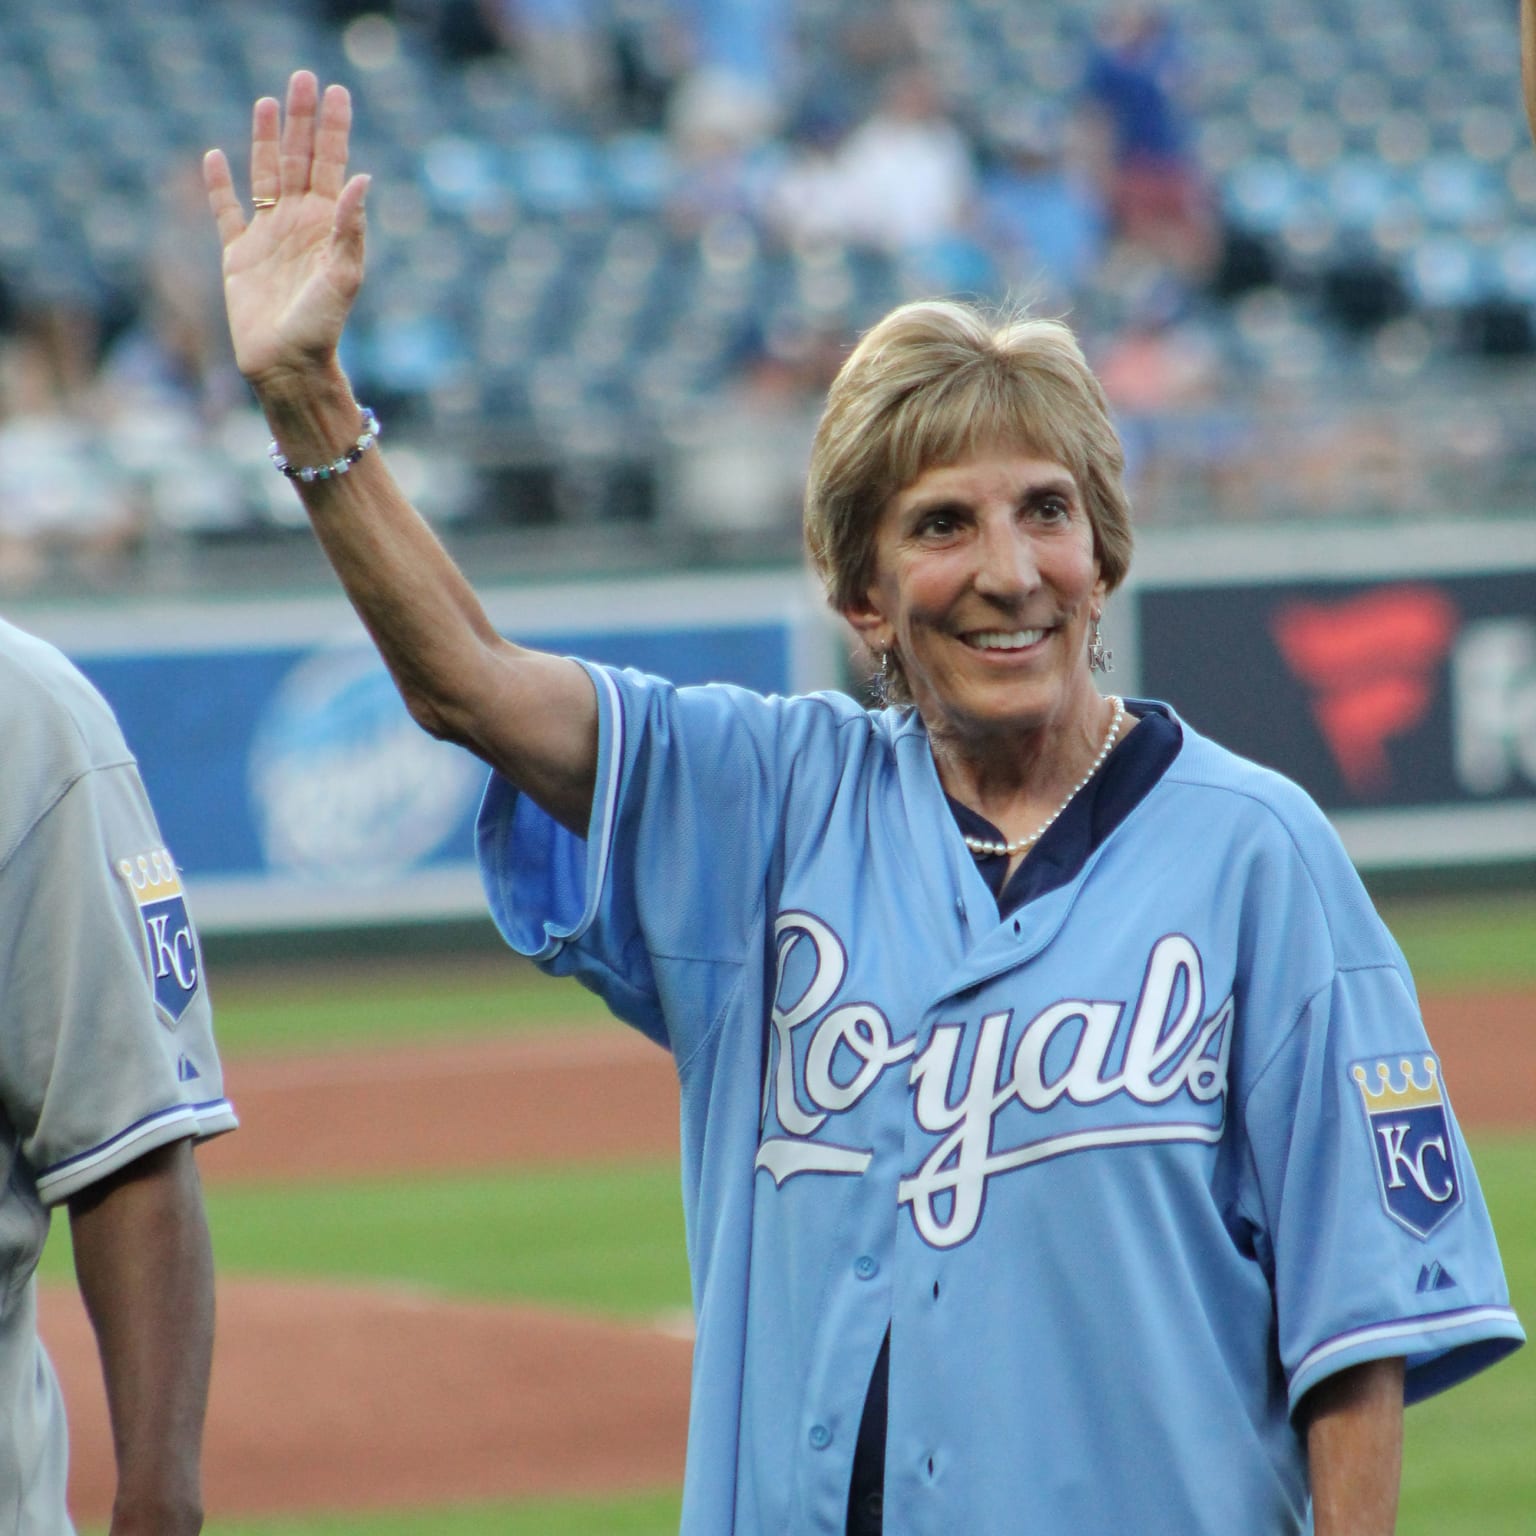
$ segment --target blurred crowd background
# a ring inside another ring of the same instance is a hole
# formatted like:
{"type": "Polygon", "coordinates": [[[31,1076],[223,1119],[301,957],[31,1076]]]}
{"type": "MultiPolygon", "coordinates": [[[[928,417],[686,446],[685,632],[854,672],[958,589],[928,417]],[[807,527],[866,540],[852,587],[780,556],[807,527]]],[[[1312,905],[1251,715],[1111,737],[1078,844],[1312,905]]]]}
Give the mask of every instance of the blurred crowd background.
{"type": "Polygon", "coordinates": [[[360,398],[380,414],[397,474],[476,573],[776,559],[795,554],[802,474],[822,392],[854,336],[899,299],[945,293],[1023,302],[1073,323],[1112,397],[1143,525],[1509,514],[1536,511],[1536,165],[1520,107],[1517,0],[1184,0],[1159,6],[1039,0],[54,0],[0,0],[0,595],[226,589],[303,582],[314,567],[296,498],[266,460],[267,435],[228,351],[199,158],[220,143],[243,181],[251,102],[302,65],[351,87],[356,102],[355,167],[371,171],[369,274],[344,355],[360,398]]]}

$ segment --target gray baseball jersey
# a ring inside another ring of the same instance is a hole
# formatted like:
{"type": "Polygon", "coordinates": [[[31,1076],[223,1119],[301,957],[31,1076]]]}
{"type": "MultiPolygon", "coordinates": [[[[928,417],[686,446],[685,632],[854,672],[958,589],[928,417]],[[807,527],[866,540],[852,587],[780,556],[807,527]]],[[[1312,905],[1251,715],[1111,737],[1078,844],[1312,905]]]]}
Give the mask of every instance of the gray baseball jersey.
{"type": "Polygon", "coordinates": [[[72,1530],[65,1509],[66,1429],[58,1385],[37,1336],[34,1271],[48,1230],[49,1209],[163,1144],[218,1134],[238,1123],[223,1091],[200,952],[174,861],[164,845],[131,753],[106,702],[58,650],[0,620],[0,934],[0,1391],[0,1488],[5,1494],[4,1529],[19,1536],[59,1536],[72,1530]]]}

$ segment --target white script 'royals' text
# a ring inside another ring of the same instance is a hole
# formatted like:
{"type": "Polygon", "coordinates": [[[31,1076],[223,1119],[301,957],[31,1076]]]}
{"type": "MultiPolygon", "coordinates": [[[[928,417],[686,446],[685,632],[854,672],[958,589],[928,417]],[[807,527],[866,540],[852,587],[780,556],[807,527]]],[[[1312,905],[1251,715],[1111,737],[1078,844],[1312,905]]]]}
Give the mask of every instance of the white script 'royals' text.
{"type": "Polygon", "coordinates": [[[910,1059],[911,1110],[920,1130],[938,1137],[916,1171],[900,1180],[898,1195],[926,1243],[951,1248],[975,1234],[990,1177],[1086,1148],[1174,1141],[1218,1142],[1222,1131],[1233,1009],[1230,996],[1206,1017],[1201,957],[1185,935],[1167,934],[1153,945],[1135,1004],[1065,998],[1036,1013],[1019,1031],[1008,1060],[1013,1010],[986,1013],[975,1028],[962,1021],[937,1024],[919,1055],[915,1036],[897,1040],[883,1011],[869,1001],[830,1007],[847,973],[847,953],[834,931],[811,913],[782,913],[775,926],[777,972],[772,1015],[772,1068],[764,1084],[763,1138],[755,1161],[780,1184],[797,1173],[863,1174],[872,1151],[823,1138],[829,1117],[845,1112],[865,1096],[888,1068],[910,1059]],[[1121,1095],[1127,1115],[1006,1145],[996,1146],[998,1116],[1011,1105],[1042,1113],[1064,1100],[1078,1106],[1104,1105],[1121,1095]],[[811,946],[812,976],[795,1001],[784,1003],[783,987],[791,953],[802,943],[811,946]],[[1071,1052],[1064,1066],[1050,1074],[1046,1058],[1057,1039],[1071,1052]],[[814,1020],[798,1070],[794,1034],[814,1020]],[[975,1036],[968,1069],[960,1069],[963,1043],[975,1036]],[[1131,1020],[1121,1048],[1116,1045],[1128,1006],[1131,1020]]]}

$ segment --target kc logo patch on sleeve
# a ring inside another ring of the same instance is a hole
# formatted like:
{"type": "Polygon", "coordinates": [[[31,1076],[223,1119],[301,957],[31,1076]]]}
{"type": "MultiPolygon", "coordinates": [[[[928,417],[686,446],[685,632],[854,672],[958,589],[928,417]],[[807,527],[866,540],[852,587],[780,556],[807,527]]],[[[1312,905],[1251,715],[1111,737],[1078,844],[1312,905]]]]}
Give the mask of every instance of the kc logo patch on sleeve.
{"type": "Polygon", "coordinates": [[[1462,1193],[1457,1173],[1451,1130],[1434,1056],[1421,1055],[1416,1062],[1408,1057],[1372,1059],[1352,1064],[1350,1072],[1359,1090],[1372,1143],[1378,1184],[1387,1215],[1413,1234],[1424,1239],[1462,1203],[1462,1193]]]}
{"type": "Polygon", "coordinates": [[[168,850],[163,848],[118,861],[117,868],[135,898],[142,926],[155,1001],[169,1025],[178,1023],[197,993],[200,982],[198,951],[177,868],[168,850]]]}

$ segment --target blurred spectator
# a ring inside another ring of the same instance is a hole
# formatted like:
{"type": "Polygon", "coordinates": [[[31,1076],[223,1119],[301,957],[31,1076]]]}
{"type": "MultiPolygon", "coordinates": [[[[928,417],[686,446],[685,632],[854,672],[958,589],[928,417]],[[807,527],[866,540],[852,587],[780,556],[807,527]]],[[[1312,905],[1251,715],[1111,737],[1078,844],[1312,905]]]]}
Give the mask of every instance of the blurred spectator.
{"type": "MultiPolygon", "coordinates": [[[[1342,511],[1363,501],[1416,511],[1439,486],[1388,483],[1395,438],[1424,453],[1426,416],[1443,425],[1447,408],[1392,405],[1367,421],[1348,397],[1374,379],[1473,396],[1512,447],[1475,456],[1476,502],[1527,507],[1536,467],[1528,410],[1493,368],[1455,375],[1447,367],[1532,347],[1535,256],[1526,235],[1440,239],[1451,262],[1508,292],[1426,309],[1417,260],[1430,212],[1418,171],[1389,227],[1346,205],[1360,245],[1327,224],[1351,179],[1313,177],[1292,144],[1269,156],[1221,84],[1248,54],[1259,68],[1295,29],[1279,11],[1253,14],[1253,48],[1228,48],[1236,20],[1144,0],[1104,0],[1115,14],[1075,50],[1081,6],[1033,14],[848,0],[317,0],[282,10],[300,56],[324,59],[333,31],[375,12],[392,17],[390,65],[352,59],[354,89],[432,107],[366,115],[379,132],[375,296],[351,362],[403,448],[421,451],[435,498],[445,471],[421,449],[420,428],[445,424],[508,456],[564,452],[535,433],[532,384],[569,328],[551,319],[623,312],[583,367],[615,375],[611,408],[640,453],[667,453],[669,425],[701,403],[784,424],[795,368],[773,343],[718,388],[731,337],[787,307],[828,326],[918,291],[1015,296],[1100,336],[1148,516],[1185,518],[1221,499],[1223,516],[1342,511]],[[463,151],[433,231],[406,181],[448,141],[463,151]],[[1190,84],[1208,56],[1214,119],[1197,160],[1190,84]],[[1301,367],[1317,409],[1263,420],[1301,367]],[[1278,393],[1248,411],[1284,448],[1255,450],[1236,405],[1266,387],[1278,393]],[[1303,172],[1318,192],[1301,239],[1284,209],[1303,172]],[[416,280],[424,256],[459,273],[452,285],[416,280]],[[949,71],[994,46],[999,56],[962,77],[949,71]],[[965,100],[935,88],[958,77],[976,82],[965,100]],[[1262,318],[1285,300],[1284,333],[1262,318]],[[1230,473],[1216,459],[1228,446],[1243,459],[1230,473]]],[[[265,462],[266,432],[228,356],[201,193],[185,139],[218,141],[233,71],[260,66],[267,33],[237,25],[219,42],[211,13],[192,93],[152,92],[116,130],[126,142],[111,194],[80,201],[81,132],[118,76],[81,67],[18,102],[12,173],[0,193],[0,256],[16,275],[0,430],[0,563],[24,583],[74,565],[76,534],[35,534],[124,518],[118,557],[158,534],[132,579],[171,580],[167,532],[265,532],[293,515],[293,499],[265,462]],[[133,305],[94,316],[36,297],[65,264],[81,272],[80,290],[133,305]],[[142,188],[164,183],[167,165],[190,172],[148,220],[142,188]]],[[[1536,204],[1529,152],[1505,115],[1470,96],[1452,51],[1424,122],[1394,112],[1389,125],[1436,144],[1451,126],[1518,221],[1536,204]]],[[[43,33],[85,37],[103,9],[81,0],[0,8],[0,58],[27,59],[43,33]]],[[[117,7],[104,56],[156,60],[165,41],[156,6],[117,7]]],[[[1338,99],[1361,110],[1391,85],[1363,64],[1338,99]]],[[[783,484],[765,467],[741,516],[754,527],[783,484]]],[[[1355,35],[1318,11],[1307,59],[1355,35]]],[[[1379,141],[1381,172],[1406,176],[1379,141]]]]}
{"type": "Polygon", "coordinates": [[[203,420],[216,422],[234,407],[248,405],[251,395],[236,367],[223,316],[220,283],[207,229],[206,200],[197,166],[186,166],[168,182],[161,196],[153,243],[145,258],[140,307],[134,319],[109,347],[101,363],[101,382],[109,412],[150,405],[174,405],[203,420]]]}
{"type": "Polygon", "coordinates": [[[655,131],[665,128],[671,94],[696,62],[696,40],[680,0],[664,0],[657,7],[623,8],[610,21],[613,56],[614,109],[619,126],[655,131]]]}
{"type": "Polygon", "coordinates": [[[694,69],[677,87],[670,103],[668,131],[677,167],[673,188],[667,200],[668,217],[682,233],[694,234],[717,217],[757,218],[779,154],[776,139],[780,109],[770,92],[754,88],[728,71],[712,68],[694,69]]]}
{"type": "Polygon", "coordinates": [[[771,173],[765,190],[762,211],[767,227],[785,244],[796,245],[826,241],[841,243],[849,237],[849,210],[854,193],[850,186],[842,150],[850,125],[835,111],[805,111],[784,137],[785,155],[771,173]]]}
{"type": "Polygon", "coordinates": [[[800,7],[802,34],[797,62],[799,107],[806,116],[823,121],[859,122],[874,113],[886,81],[898,70],[912,67],[920,58],[907,7],[892,7],[887,0],[842,0],[827,13],[817,16],[813,25],[810,7],[800,7]]]}
{"type": "Polygon", "coordinates": [[[671,15],[673,46],[685,35],[692,62],[674,86],[668,105],[666,128],[680,172],[667,208],[675,226],[692,235],[720,216],[757,221],[783,149],[778,139],[791,107],[792,42],[788,0],[660,0],[662,11],[671,15]]]}
{"type": "Polygon", "coordinates": [[[174,265],[152,270],[139,314],[110,347],[102,361],[101,381],[106,409],[114,416],[150,408],[176,409],[199,421],[215,421],[248,397],[226,342],[209,325],[202,283],[191,286],[180,280],[174,265]]]}
{"type": "Polygon", "coordinates": [[[971,142],[944,109],[931,75],[910,67],[889,77],[876,111],[845,133],[842,121],[825,113],[807,114],[767,186],[762,208],[767,225],[781,240],[796,246],[825,242],[856,247],[891,259],[908,293],[995,293],[999,274],[983,232],[977,228],[977,178],[971,142]]]}
{"type": "Polygon", "coordinates": [[[915,67],[898,71],[888,79],[876,110],[848,136],[837,156],[849,199],[846,217],[847,234],[853,241],[893,253],[908,252],[962,234],[971,215],[977,186],[971,144],[947,111],[933,77],[924,69],[915,67]]]}
{"type": "Polygon", "coordinates": [[[1082,87],[1083,102],[1101,121],[1104,140],[1102,174],[1116,234],[1162,258],[1189,280],[1202,284],[1213,271],[1221,247],[1216,207],[1193,153],[1191,132],[1178,97],[1185,60],[1171,19],[1156,6],[1130,5],[1110,14],[1089,52],[1082,87]]]}
{"type": "Polygon", "coordinates": [[[87,391],[95,352],[95,317],[85,304],[63,297],[22,303],[13,336],[0,348],[0,590],[23,591],[59,571],[93,583],[111,579],[137,542],[141,529],[90,415],[87,391]]]}
{"type": "MultiPolygon", "coordinates": [[[[577,116],[600,122],[616,92],[614,52],[594,0],[480,0],[474,7],[521,62],[528,77],[542,93],[577,116]]],[[[469,0],[458,0],[462,10],[469,0]]]]}
{"type": "Polygon", "coordinates": [[[191,531],[225,530],[243,525],[249,518],[244,479],[231,464],[227,424],[256,417],[250,392],[237,370],[222,313],[217,261],[210,254],[204,195],[195,165],[171,181],[163,194],[154,245],[148,254],[139,313],[108,349],[101,363],[95,394],[103,441],[154,524],[191,531]]]}
{"type": "Polygon", "coordinates": [[[828,387],[854,339],[839,328],[792,323],[779,326],[749,345],[736,379],[674,432],[665,506],[672,525],[718,549],[737,544],[789,553],[798,547],[806,471],[811,445],[828,387]]]}
{"type": "Polygon", "coordinates": [[[440,53],[451,64],[460,65],[504,51],[512,42],[511,31],[515,23],[515,14],[521,7],[504,0],[435,0],[432,21],[433,39],[440,53]]]}
{"type": "Polygon", "coordinates": [[[981,234],[996,256],[1002,280],[1012,291],[1052,310],[1068,305],[1093,282],[1103,258],[1108,234],[1108,214],[1096,182],[1069,140],[1070,125],[1059,108],[1042,105],[1019,112],[991,127],[979,192],[981,234]]]}
{"type": "Polygon", "coordinates": [[[1248,503],[1255,428],[1227,372],[1222,351],[1206,327],[1186,311],[1183,290],[1152,264],[1128,270],[1122,280],[1124,309],[1095,350],[1094,366],[1109,400],[1126,453],[1128,478],[1141,509],[1159,522],[1181,522],[1243,510],[1248,503]]]}
{"type": "Polygon", "coordinates": [[[771,102],[776,118],[782,119],[788,107],[796,62],[790,0],[672,0],[676,6],[691,13],[699,68],[733,78],[755,97],[771,102]]]}

